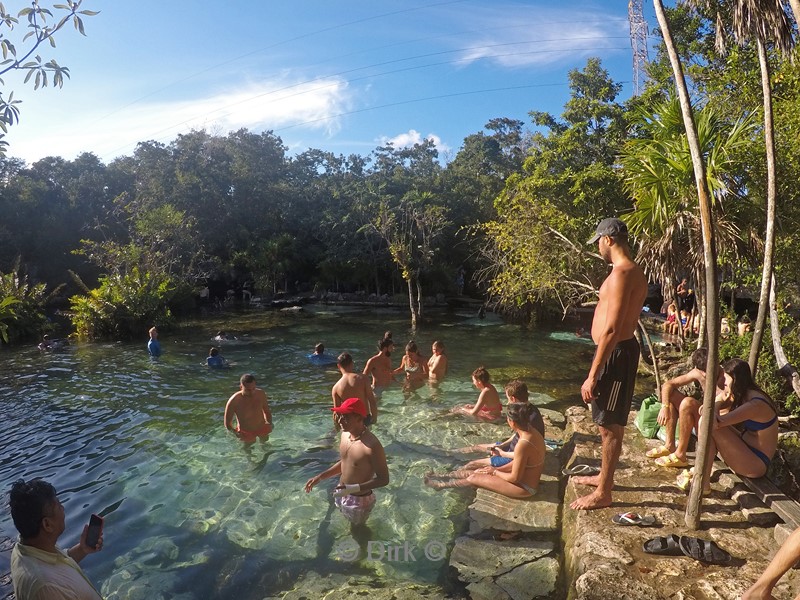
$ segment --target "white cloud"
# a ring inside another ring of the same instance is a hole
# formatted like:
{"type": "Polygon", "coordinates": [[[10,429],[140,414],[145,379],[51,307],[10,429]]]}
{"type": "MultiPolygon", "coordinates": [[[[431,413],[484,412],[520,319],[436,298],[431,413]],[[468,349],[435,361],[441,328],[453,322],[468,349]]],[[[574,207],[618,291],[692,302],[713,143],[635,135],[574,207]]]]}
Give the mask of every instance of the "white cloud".
{"type": "Polygon", "coordinates": [[[487,59],[500,66],[510,68],[545,65],[603,54],[611,49],[626,50],[630,46],[628,21],[624,14],[611,14],[588,9],[580,9],[567,2],[564,10],[514,6],[506,10],[498,6],[476,9],[460,15],[477,34],[467,45],[459,40],[460,47],[470,46],[460,54],[464,63],[468,64],[478,60],[487,59]]]}
{"type": "Polygon", "coordinates": [[[385,145],[390,143],[396,148],[407,148],[423,142],[425,140],[431,140],[440,154],[448,152],[452,149],[441,140],[440,136],[430,133],[424,137],[417,130],[411,129],[408,132],[402,133],[390,138],[385,136],[380,138],[379,145],[385,145]]]}
{"type": "MultiPolygon", "coordinates": [[[[152,140],[168,143],[180,133],[203,128],[219,135],[245,127],[255,131],[293,127],[321,130],[329,136],[339,131],[341,124],[336,116],[351,109],[351,95],[346,81],[339,78],[329,78],[295,84],[283,80],[267,81],[238,88],[231,93],[219,93],[203,97],[155,102],[138,102],[123,109],[93,106],[92,113],[80,112],[80,116],[61,119],[59,126],[44,130],[37,129],[35,117],[25,119],[9,131],[10,155],[32,162],[46,156],[54,155],[70,159],[84,151],[92,151],[106,163],[118,156],[131,154],[138,142],[152,140]]],[[[90,105],[92,99],[77,99],[78,104],[90,105]]]]}

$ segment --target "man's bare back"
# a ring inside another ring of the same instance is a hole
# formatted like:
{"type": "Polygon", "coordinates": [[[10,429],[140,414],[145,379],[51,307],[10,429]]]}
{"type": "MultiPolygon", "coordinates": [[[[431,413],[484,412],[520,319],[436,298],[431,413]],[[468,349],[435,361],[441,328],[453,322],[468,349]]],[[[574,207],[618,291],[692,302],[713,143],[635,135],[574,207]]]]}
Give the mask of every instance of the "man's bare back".
{"type": "Polygon", "coordinates": [[[629,259],[613,266],[611,272],[602,285],[599,291],[599,300],[595,310],[592,325],[592,340],[599,345],[603,334],[610,325],[619,330],[618,341],[629,339],[634,336],[638,323],[642,307],[647,295],[647,280],[640,266],[629,259]],[[617,302],[622,303],[619,311],[612,315],[608,312],[614,309],[617,302]]]}

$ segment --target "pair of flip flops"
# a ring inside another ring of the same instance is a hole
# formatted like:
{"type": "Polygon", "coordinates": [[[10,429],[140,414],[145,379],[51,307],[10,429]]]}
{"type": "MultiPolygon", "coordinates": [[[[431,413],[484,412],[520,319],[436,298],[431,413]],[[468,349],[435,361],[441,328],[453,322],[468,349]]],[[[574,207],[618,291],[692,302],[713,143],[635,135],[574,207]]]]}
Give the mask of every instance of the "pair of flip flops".
{"type": "Polygon", "coordinates": [[[597,467],[591,466],[584,464],[578,464],[564,469],[562,472],[563,475],[568,476],[591,476],[596,475],[600,473],[600,469],[597,467]]]}
{"type": "Polygon", "coordinates": [[[668,536],[651,538],[644,543],[643,548],[644,552],[655,555],[672,556],[685,556],[708,564],[721,565],[729,565],[732,560],[731,555],[722,549],[713,541],[687,536],[678,536],[673,534],[668,536]]]}
{"type": "Polygon", "coordinates": [[[627,513],[617,514],[612,517],[612,522],[619,525],[630,526],[651,527],[657,524],[655,516],[649,515],[642,516],[637,513],[629,512],[627,513]]]}

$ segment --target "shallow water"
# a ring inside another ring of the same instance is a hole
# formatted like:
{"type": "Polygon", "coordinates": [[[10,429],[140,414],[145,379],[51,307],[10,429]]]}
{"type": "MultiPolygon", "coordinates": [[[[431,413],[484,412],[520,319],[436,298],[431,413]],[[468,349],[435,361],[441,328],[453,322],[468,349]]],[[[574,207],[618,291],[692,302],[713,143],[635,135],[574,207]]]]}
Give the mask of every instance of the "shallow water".
{"type": "MultiPolygon", "coordinates": [[[[446,585],[447,555],[456,536],[465,529],[470,492],[434,491],[422,485],[424,472],[453,468],[466,459],[450,450],[507,436],[506,426],[472,422],[448,414],[450,407],[476,400],[469,373],[484,364],[500,389],[509,378],[522,377],[528,382],[534,403],[558,410],[577,401],[579,387],[591,360],[593,346],[575,337],[508,325],[491,315],[486,320],[443,315],[440,325],[423,327],[416,336],[426,356],[434,339],[444,340],[451,365],[448,378],[437,390],[427,386],[408,396],[397,386],[384,392],[379,423],[373,430],[386,449],[392,483],[379,491],[369,523],[370,531],[354,539],[346,520],[332,507],[330,479],[307,494],[302,489],[306,480],[339,460],[330,418],[330,388],[339,376],[333,368],[313,367],[305,356],[322,340],[329,354],[351,351],[360,370],[385,330],[391,329],[399,345],[393,361],[397,366],[408,327],[404,313],[308,307],[302,314],[259,312],[205,320],[161,336],[164,355],[155,362],[146,355],[146,333],[138,344],[80,344],[58,354],[41,354],[33,348],[2,352],[0,395],[5,434],[0,445],[0,479],[4,493],[16,478],[44,477],[56,486],[67,513],[67,528],[60,545],[72,546],[92,511],[105,515],[104,551],[85,559],[84,568],[106,598],[233,598],[249,600],[292,588],[299,575],[340,573],[379,579],[385,587],[397,580],[446,585]],[[240,373],[252,372],[270,397],[275,429],[267,445],[256,444],[250,456],[222,427],[224,401],[237,389],[240,373]],[[218,328],[234,333],[239,339],[220,345],[233,368],[208,371],[203,362],[218,328]],[[412,549],[415,560],[379,554],[380,542],[412,549]],[[349,551],[361,554],[357,560],[347,560],[349,551]]],[[[0,519],[0,537],[17,538],[6,509],[0,519]]],[[[0,557],[0,574],[8,572],[8,548],[0,557]]],[[[12,590],[0,587],[0,598],[12,590]]]]}

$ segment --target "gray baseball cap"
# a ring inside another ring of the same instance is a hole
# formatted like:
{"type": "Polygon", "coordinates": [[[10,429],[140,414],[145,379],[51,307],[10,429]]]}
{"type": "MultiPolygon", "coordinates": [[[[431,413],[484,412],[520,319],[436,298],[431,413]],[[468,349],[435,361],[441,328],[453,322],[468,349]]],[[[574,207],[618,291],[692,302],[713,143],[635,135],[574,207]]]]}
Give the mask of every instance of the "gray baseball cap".
{"type": "Polygon", "coordinates": [[[595,234],[586,244],[594,244],[603,236],[617,236],[628,233],[627,225],[621,220],[617,218],[606,218],[599,223],[596,229],[595,234]]]}

